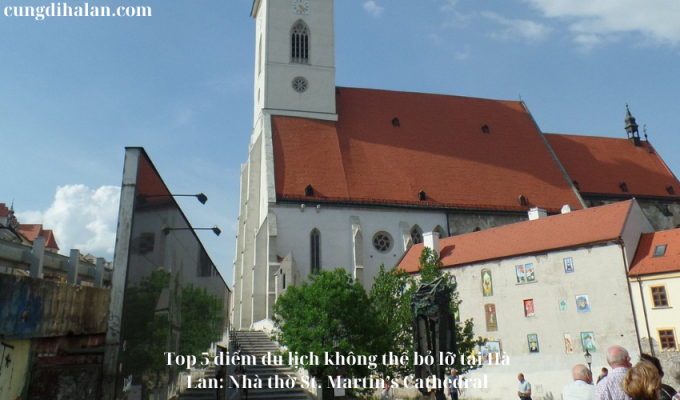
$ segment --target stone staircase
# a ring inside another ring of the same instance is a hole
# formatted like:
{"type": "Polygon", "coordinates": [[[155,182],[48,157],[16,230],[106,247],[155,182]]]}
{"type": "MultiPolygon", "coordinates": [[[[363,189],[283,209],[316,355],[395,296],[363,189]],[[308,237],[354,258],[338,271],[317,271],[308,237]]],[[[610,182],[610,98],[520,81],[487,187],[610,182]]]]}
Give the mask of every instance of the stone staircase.
{"type": "MultiPolygon", "coordinates": [[[[269,352],[276,355],[279,350],[278,346],[263,332],[259,331],[232,331],[232,337],[238,344],[241,355],[255,356],[257,360],[257,365],[251,365],[245,366],[246,370],[246,376],[252,380],[258,377],[262,382],[262,388],[252,388],[247,390],[247,400],[303,400],[312,399],[308,392],[300,387],[299,380],[299,376],[297,380],[298,384],[294,387],[290,388],[281,388],[269,387],[268,383],[271,376],[273,387],[276,374],[284,380],[289,375],[295,377],[297,376],[294,370],[287,366],[282,366],[262,365],[261,357],[269,352]]],[[[241,399],[246,400],[246,393],[242,391],[241,399]]]]}

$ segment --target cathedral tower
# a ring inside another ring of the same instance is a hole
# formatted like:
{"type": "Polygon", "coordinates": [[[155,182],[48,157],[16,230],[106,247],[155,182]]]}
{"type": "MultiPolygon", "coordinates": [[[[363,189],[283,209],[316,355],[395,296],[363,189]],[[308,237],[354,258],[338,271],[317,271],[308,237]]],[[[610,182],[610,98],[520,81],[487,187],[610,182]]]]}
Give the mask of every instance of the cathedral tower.
{"type": "Polygon", "coordinates": [[[256,20],[256,47],[254,101],[254,120],[256,125],[263,111],[270,114],[296,116],[318,119],[336,120],[335,93],[334,0],[255,0],[251,14],[256,20]]]}

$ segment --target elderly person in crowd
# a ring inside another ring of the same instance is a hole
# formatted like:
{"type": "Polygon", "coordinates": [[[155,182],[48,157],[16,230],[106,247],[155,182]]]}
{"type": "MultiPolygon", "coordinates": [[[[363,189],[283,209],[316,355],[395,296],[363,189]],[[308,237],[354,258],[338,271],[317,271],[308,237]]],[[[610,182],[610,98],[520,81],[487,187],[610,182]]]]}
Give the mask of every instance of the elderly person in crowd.
{"type": "Polygon", "coordinates": [[[572,374],[573,382],[564,387],[562,393],[562,400],[592,400],[595,388],[592,384],[592,376],[591,372],[587,366],[579,364],[572,368],[572,374]]]}
{"type": "Polygon", "coordinates": [[[607,361],[612,369],[611,372],[598,383],[595,388],[594,400],[630,400],[630,396],[626,392],[622,390],[621,383],[632,365],[630,364],[631,359],[627,350],[620,346],[612,346],[607,351],[607,361]]]}

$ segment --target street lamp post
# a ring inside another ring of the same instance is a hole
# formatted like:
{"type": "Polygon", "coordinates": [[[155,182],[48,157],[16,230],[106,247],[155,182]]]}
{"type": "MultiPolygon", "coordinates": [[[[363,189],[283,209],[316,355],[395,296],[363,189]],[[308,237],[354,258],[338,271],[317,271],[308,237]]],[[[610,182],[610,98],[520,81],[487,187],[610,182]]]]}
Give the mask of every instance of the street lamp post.
{"type": "Polygon", "coordinates": [[[589,352],[587,348],[586,351],[585,355],[584,355],[590,371],[592,375],[592,370],[591,366],[592,362],[592,356],[589,352]]]}

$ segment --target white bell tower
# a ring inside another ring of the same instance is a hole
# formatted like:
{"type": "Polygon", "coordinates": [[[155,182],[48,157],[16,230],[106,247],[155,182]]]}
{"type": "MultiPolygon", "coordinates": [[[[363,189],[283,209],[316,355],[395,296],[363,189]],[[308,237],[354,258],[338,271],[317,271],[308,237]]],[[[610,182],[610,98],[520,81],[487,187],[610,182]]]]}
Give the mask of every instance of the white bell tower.
{"type": "Polygon", "coordinates": [[[254,0],[251,16],[256,19],[256,52],[254,96],[254,119],[255,125],[263,113],[329,120],[337,120],[335,100],[334,0],[254,0]]]}

